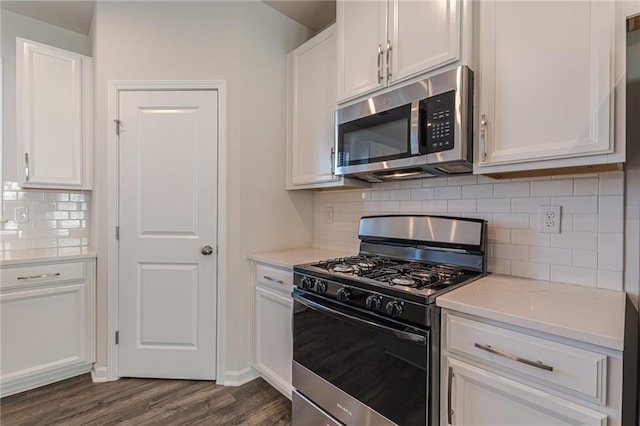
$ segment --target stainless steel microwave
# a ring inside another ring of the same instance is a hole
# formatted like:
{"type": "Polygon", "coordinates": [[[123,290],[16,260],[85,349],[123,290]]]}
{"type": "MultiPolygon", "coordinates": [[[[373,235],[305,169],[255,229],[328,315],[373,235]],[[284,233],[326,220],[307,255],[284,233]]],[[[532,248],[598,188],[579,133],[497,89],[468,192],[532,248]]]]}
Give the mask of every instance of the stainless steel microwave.
{"type": "Polygon", "coordinates": [[[363,179],[372,182],[472,173],[473,159],[473,73],[466,65],[336,110],[335,146],[335,174],[363,179]]]}

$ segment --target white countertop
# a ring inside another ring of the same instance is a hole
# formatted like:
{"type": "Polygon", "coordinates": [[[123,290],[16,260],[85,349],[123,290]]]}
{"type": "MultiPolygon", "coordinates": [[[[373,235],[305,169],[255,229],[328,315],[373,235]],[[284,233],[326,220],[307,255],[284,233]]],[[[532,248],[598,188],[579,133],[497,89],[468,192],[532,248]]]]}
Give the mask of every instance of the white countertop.
{"type": "Polygon", "coordinates": [[[88,247],[66,247],[64,248],[38,249],[18,250],[0,252],[0,267],[19,265],[49,261],[62,261],[80,259],[93,258],[97,257],[95,251],[88,247]]]}
{"type": "Polygon", "coordinates": [[[539,281],[500,275],[490,275],[438,297],[436,301],[438,306],[457,311],[585,342],[617,350],[624,350],[625,303],[627,295],[623,292],[544,281],[539,281]]]}
{"type": "Polygon", "coordinates": [[[294,265],[306,263],[338,257],[351,256],[356,253],[307,247],[307,248],[292,249],[276,251],[265,252],[250,254],[248,258],[255,261],[266,263],[288,269],[292,269],[294,265]]]}

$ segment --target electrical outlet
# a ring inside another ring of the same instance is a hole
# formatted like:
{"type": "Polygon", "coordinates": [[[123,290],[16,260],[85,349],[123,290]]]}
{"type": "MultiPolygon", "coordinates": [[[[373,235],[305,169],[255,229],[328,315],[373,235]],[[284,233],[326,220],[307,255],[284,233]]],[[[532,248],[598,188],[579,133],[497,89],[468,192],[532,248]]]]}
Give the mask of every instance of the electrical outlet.
{"type": "Polygon", "coordinates": [[[326,212],[326,223],[333,223],[334,219],[334,208],[332,207],[326,207],[325,214],[326,212]]]}
{"type": "Polygon", "coordinates": [[[28,212],[28,208],[26,207],[17,207],[15,208],[14,209],[14,222],[19,223],[25,223],[29,221],[28,212]]]}
{"type": "Polygon", "coordinates": [[[560,233],[561,213],[561,206],[539,206],[539,226],[538,228],[539,232],[550,233],[560,233]]]}

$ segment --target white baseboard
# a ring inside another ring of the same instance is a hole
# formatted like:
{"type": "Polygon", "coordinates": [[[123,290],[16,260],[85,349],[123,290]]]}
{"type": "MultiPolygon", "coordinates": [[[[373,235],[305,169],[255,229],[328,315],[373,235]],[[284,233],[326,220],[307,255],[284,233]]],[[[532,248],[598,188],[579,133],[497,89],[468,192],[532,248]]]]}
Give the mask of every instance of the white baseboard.
{"type": "Polygon", "coordinates": [[[247,367],[241,370],[229,370],[225,371],[222,384],[219,379],[216,383],[226,386],[239,386],[249,382],[261,376],[256,370],[251,367],[247,367]]]}
{"type": "Polygon", "coordinates": [[[107,367],[94,367],[91,371],[92,380],[94,383],[98,383],[110,381],[113,379],[109,379],[107,367]]]}
{"type": "Polygon", "coordinates": [[[0,385],[0,397],[4,397],[53,383],[83,374],[91,371],[92,364],[85,362],[76,362],[69,365],[36,371],[32,371],[24,374],[20,374],[8,380],[4,380],[0,385]]]}

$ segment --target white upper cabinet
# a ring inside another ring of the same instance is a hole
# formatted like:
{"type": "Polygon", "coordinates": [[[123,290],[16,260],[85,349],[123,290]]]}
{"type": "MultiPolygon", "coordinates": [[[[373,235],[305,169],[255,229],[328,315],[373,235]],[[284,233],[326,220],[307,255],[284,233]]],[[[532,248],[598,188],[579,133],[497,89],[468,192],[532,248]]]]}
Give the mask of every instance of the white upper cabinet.
{"type": "Polygon", "coordinates": [[[427,1],[393,0],[363,1],[337,0],[338,74],[338,101],[342,102],[427,72],[460,59],[461,46],[462,16],[461,9],[464,2],[459,0],[437,0],[427,1]]]}
{"type": "MultiPolygon", "coordinates": [[[[616,68],[617,19],[615,2],[591,1],[484,1],[479,3],[479,39],[477,84],[479,97],[477,104],[477,136],[478,144],[475,173],[496,173],[612,163],[624,161],[624,148],[617,150],[614,141],[614,120],[616,68]]],[[[623,18],[618,26],[625,26],[623,18]]]]}
{"type": "Polygon", "coordinates": [[[91,101],[92,59],[83,55],[23,39],[18,38],[16,51],[17,77],[16,108],[17,118],[18,174],[21,187],[31,188],[91,189],[91,101]]]}
{"type": "Polygon", "coordinates": [[[335,24],[311,39],[290,53],[288,57],[288,108],[287,153],[287,189],[308,189],[351,185],[360,186],[368,184],[334,175],[334,137],[336,97],[336,51],[335,24]]]}

